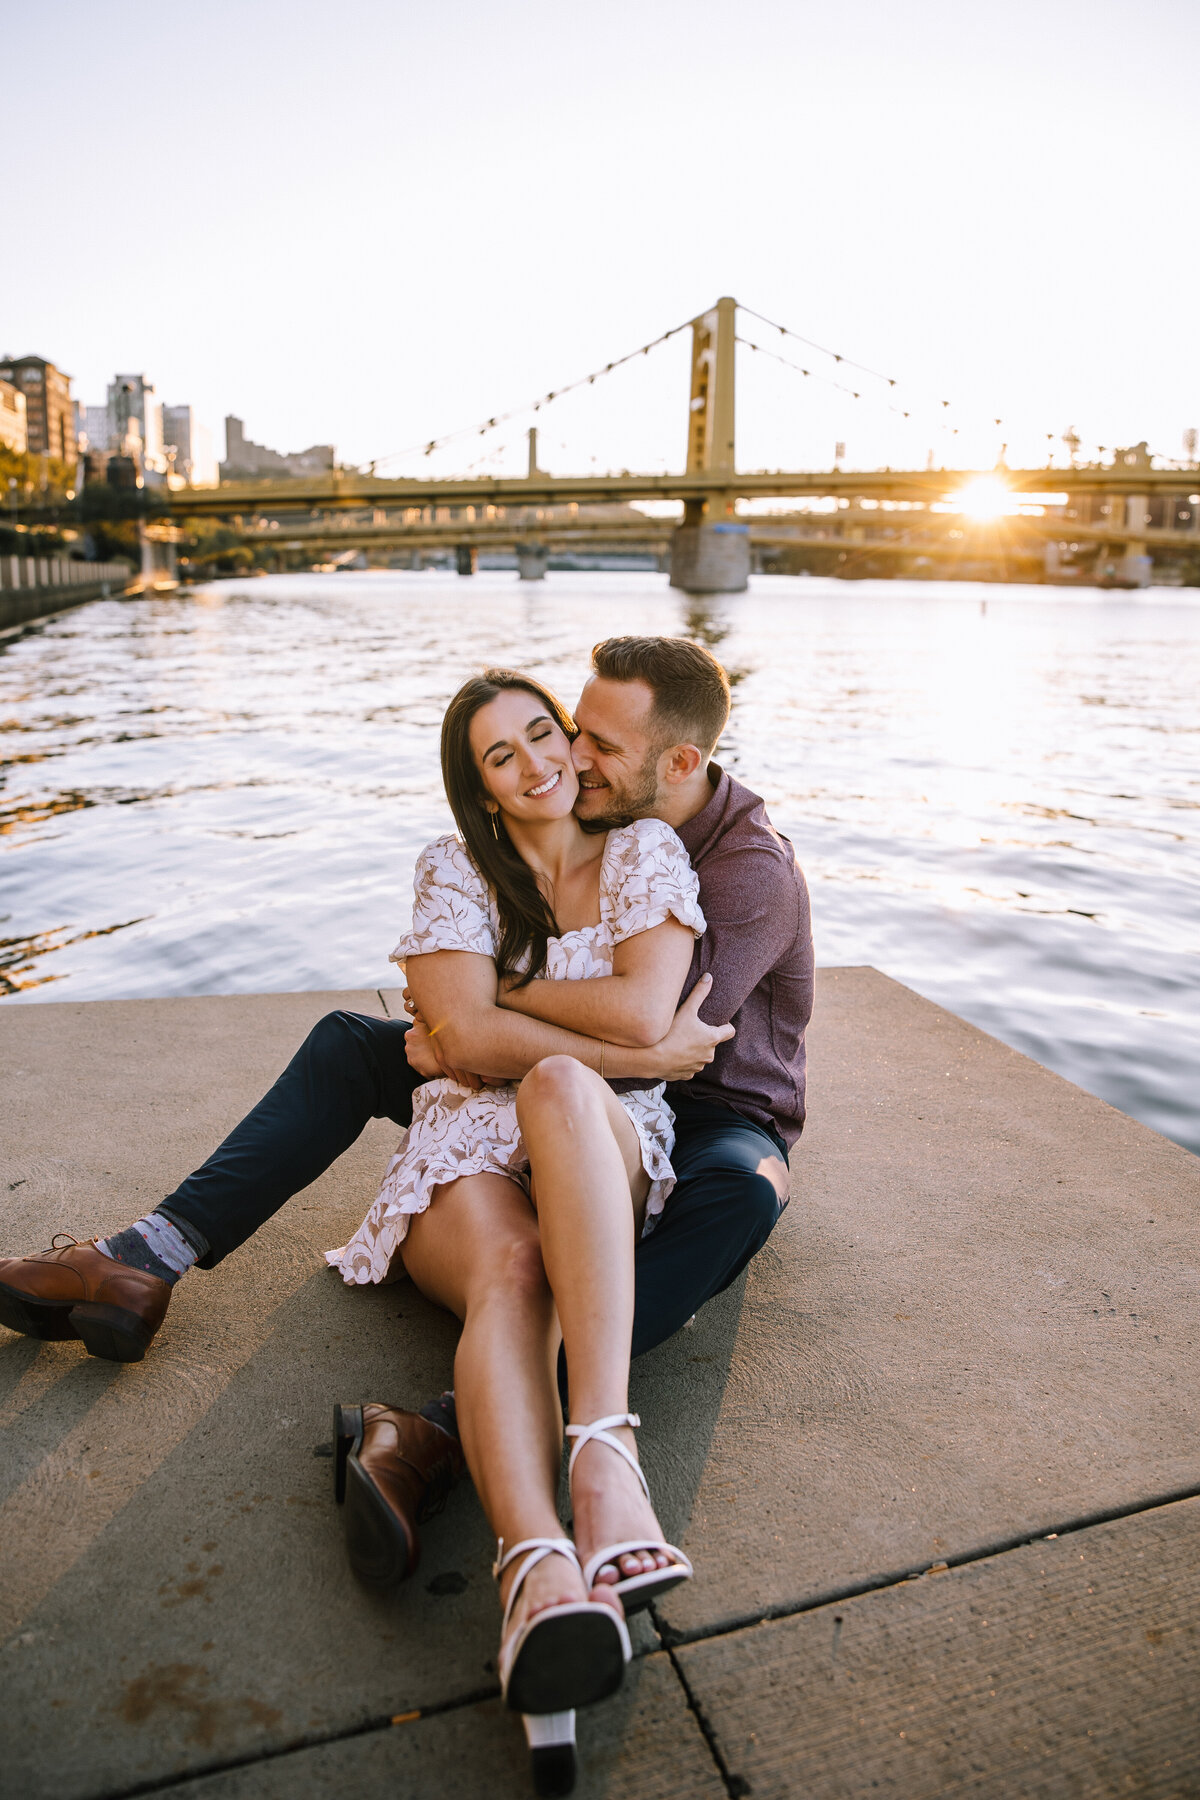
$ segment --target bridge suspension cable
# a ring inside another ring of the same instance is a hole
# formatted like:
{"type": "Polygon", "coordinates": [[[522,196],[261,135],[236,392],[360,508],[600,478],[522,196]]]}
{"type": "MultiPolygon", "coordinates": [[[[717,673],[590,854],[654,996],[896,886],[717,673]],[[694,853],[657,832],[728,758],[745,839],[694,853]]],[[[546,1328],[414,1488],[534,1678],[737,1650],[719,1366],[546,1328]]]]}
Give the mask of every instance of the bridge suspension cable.
{"type": "Polygon", "coordinates": [[[489,418],[475,426],[463,428],[375,459],[367,466],[373,470],[381,465],[417,453],[427,456],[451,443],[467,437],[480,437],[515,419],[534,412],[569,393],[590,385],[690,328],[692,321],[688,320],[670,329],[642,346],[606,363],[602,367],[548,392],[534,400],[489,418]]]}
{"type": "MultiPolygon", "coordinates": [[[[842,383],[802,366],[747,338],[738,335],[734,341],[753,351],[759,353],[807,378],[812,379],[846,394],[853,399],[873,398],[887,410],[906,419],[914,417],[914,409],[906,409],[878,397],[865,395],[862,390],[855,390],[842,383]]],[[[959,428],[949,424],[946,419],[935,419],[939,429],[949,430],[952,435],[958,435],[959,428]]],[[[997,427],[1002,424],[1001,419],[994,419],[990,422],[997,427]]],[[[842,358],[843,363],[850,360],[842,358]]]]}
{"type": "MultiPolygon", "coordinates": [[[[908,392],[915,392],[921,404],[906,407],[885,402],[889,410],[905,418],[912,418],[915,413],[926,408],[932,409],[939,423],[953,435],[958,435],[959,427],[950,425],[943,415],[951,411],[961,417],[965,411],[949,400],[921,394],[900,378],[889,376],[842,353],[837,352],[739,303],[739,310],[787,338],[829,357],[836,363],[882,382],[892,391],[900,389],[900,399],[908,392]]],[[[854,390],[787,359],[761,345],[744,338],[737,340],[810,378],[816,379],[841,390],[855,399],[864,398],[863,390],[854,390]]],[[[988,423],[997,428],[1004,426],[1004,418],[992,415],[988,423]]],[[[974,414],[982,421],[984,415],[974,414]]]]}
{"type": "MultiPolygon", "coordinates": [[[[961,407],[948,399],[936,399],[907,383],[822,344],[739,302],[738,312],[789,339],[832,360],[841,369],[854,371],[885,386],[888,396],[872,394],[861,385],[856,388],[793,360],[746,336],[737,335],[735,341],[756,354],[763,355],[807,379],[826,385],[854,400],[873,400],[903,419],[916,419],[929,412],[938,428],[957,438],[961,427],[952,420],[985,422],[982,410],[961,407]],[[908,405],[902,404],[910,393],[914,398],[908,405]]],[[[478,439],[519,418],[535,413],[557,400],[592,384],[692,327],[694,321],[689,319],[592,371],[518,406],[466,427],[397,450],[359,466],[373,473],[380,466],[414,455],[429,456],[451,444],[466,439],[478,439]]],[[[988,427],[1002,430],[1007,422],[1002,416],[990,415],[988,427]]],[[[1049,442],[1055,434],[1045,433],[1049,442]]]]}

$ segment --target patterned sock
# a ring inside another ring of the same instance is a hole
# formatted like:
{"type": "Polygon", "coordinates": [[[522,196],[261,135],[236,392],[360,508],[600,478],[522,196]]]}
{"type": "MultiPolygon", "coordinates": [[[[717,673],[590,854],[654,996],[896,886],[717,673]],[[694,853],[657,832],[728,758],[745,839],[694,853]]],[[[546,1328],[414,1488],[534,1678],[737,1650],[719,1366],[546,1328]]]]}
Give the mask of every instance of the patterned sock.
{"type": "Polygon", "coordinates": [[[453,1390],[446,1390],[437,1399],[428,1402],[419,1409],[421,1416],[429,1420],[456,1439],[459,1437],[456,1415],[455,1398],[453,1390]]]}
{"type": "Polygon", "coordinates": [[[170,1221],[158,1214],[152,1214],[106,1239],[97,1241],[96,1248],[111,1259],[132,1268],[147,1272],[173,1286],[198,1258],[199,1253],[170,1221]]]}

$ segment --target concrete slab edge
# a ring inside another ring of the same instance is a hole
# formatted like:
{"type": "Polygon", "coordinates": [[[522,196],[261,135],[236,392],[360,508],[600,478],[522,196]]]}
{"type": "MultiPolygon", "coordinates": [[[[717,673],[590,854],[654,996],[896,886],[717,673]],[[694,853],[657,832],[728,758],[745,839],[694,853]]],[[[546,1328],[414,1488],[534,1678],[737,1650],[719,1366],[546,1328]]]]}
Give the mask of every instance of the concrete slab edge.
{"type": "Polygon", "coordinates": [[[1098,1510],[978,1545],[930,1564],[878,1574],[862,1581],[824,1590],[792,1604],[767,1608],[743,1615],[732,1615],[702,1628],[679,1632],[655,1615],[655,1626],[664,1648],[668,1651],[732,1634],[762,1624],[787,1619],[950,1570],[972,1565],[1042,1541],[1064,1537],[1200,1497],[1200,1481],[1122,1505],[1098,1510]]]}
{"type": "Polygon", "coordinates": [[[376,1716],[341,1729],[299,1736],[284,1745],[227,1759],[217,1759],[166,1779],[156,1777],[132,1785],[98,1791],[92,1800],[141,1800],[146,1797],[180,1791],[200,1781],[267,1762],[273,1763],[324,1745],[347,1742],[393,1728],[399,1723],[410,1723],[461,1710],[500,1697],[499,1685],[490,1685],[428,1705],[411,1714],[376,1716]]]}

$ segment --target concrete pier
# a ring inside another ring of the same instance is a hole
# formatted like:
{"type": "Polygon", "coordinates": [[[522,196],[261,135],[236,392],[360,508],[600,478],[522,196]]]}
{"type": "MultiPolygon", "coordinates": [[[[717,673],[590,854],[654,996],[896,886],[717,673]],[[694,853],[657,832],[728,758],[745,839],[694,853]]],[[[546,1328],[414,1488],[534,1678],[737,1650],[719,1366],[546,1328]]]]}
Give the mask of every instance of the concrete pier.
{"type": "Polygon", "coordinates": [[[750,539],[748,526],[730,523],[702,524],[679,526],[672,534],[670,558],[670,585],[691,593],[739,592],[747,589],[750,570],[750,539]]]}
{"type": "MultiPolygon", "coordinates": [[[[747,1278],[633,1370],[644,1460],[665,1530],[693,1556],[697,1578],[635,1627],[636,1661],[617,1699],[580,1716],[581,1796],[657,1800],[1021,1797],[1193,1796],[1200,1787],[1200,1438],[1196,1426],[1200,1160],[872,970],[822,970],[811,1038],[810,1124],[793,1159],[793,1201],[747,1278]]],[[[450,1382],[455,1326],[406,1285],[349,1291],[320,1259],[362,1216],[397,1132],[377,1122],[337,1165],[214,1272],[185,1278],[147,1361],[122,1367],[87,1359],[79,1344],[41,1345],[0,1331],[0,1712],[6,1727],[0,1791],[21,1800],[103,1800],[168,1793],[183,1800],[437,1800],[530,1792],[521,1730],[496,1701],[496,1609],[487,1529],[469,1484],[425,1528],[421,1569],[392,1602],[365,1595],[347,1575],[327,1453],[332,1401],[373,1397],[411,1405],[450,1382]]],[[[84,1237],[116,1227],[161,1198],[261,1093],[314,1020],[335,1005],[385,1015],[398,996],[364,992],[11,1007],[1,1010],[3,1248],[32,1251],[63,1229],[84,1237]]]]}
{"type": "Polygon", "coordinates": [[[517,543],[516,552],[519,581],[538,581],[544,579],[548,570],[549,552],[545,545],[517,543]]]}

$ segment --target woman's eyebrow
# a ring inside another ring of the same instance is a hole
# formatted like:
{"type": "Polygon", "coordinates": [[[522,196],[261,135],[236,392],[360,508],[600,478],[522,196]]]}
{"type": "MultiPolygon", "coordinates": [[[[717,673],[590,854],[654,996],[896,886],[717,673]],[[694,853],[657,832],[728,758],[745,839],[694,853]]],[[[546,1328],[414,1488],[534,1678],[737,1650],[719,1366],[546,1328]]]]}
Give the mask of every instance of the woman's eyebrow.
{"type": "MultiPolygon", "coordinates": [[[[527,734],[537,725],[544,722],[552,723],[548,715],[542,714],[536,716],[528,722],[524,729],[527,734]]],[[[483,761],[494,751],[501,748],[511,748],[510,740],[499,740],[483,752],[483,761]]]]}

